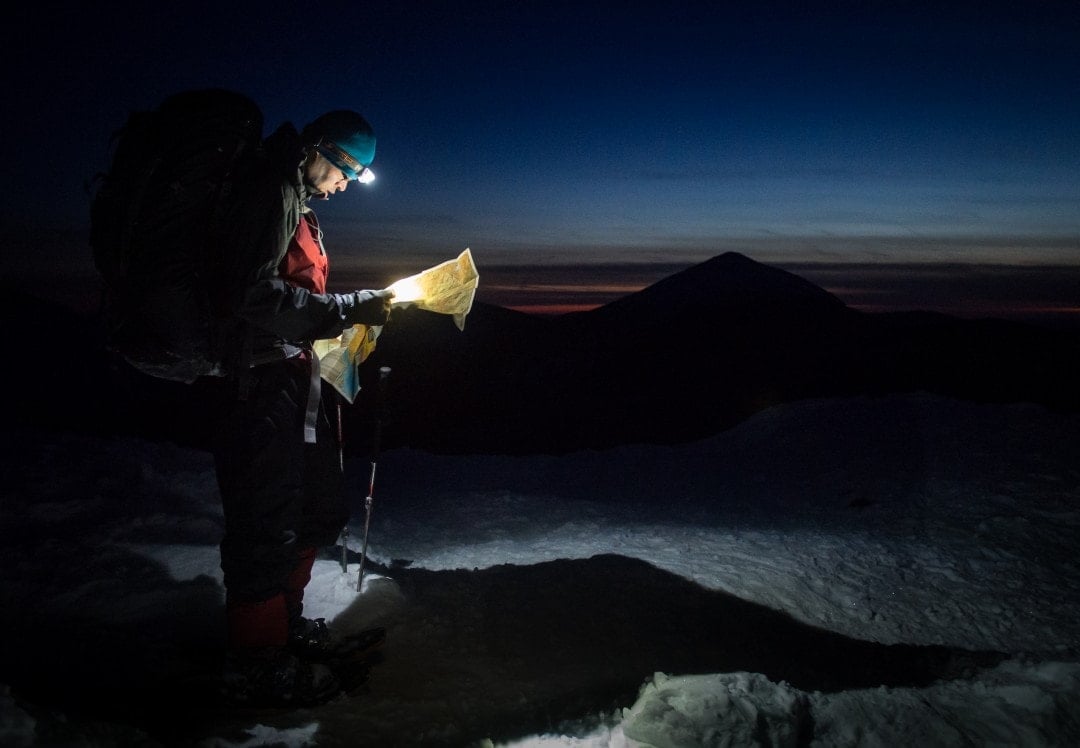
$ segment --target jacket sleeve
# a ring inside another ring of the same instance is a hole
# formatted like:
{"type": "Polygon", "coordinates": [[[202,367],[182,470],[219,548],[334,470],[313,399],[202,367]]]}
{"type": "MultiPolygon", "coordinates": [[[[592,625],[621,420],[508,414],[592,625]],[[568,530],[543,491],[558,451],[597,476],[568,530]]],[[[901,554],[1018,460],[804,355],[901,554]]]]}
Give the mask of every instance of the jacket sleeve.
{"type": "Polygon", "coordinates": [[[271,278],[260,281],[249,287],[241,305],[240,316],[247,321],[288,341],[303,341],[337,337],[344,330],[355,324],[381,325],[386,323],[389,310],[389,296],[382,292],[365,290],[348,293],[317,294],[294,286],[279,278],[271,278]]]}

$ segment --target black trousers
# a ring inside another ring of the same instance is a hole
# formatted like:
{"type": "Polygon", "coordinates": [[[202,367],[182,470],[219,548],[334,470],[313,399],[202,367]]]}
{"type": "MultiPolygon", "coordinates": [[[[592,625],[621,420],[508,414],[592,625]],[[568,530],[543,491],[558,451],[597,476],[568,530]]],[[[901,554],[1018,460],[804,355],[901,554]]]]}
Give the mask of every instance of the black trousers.
{"type": "Polygon", "coordinates": [[[220,547],[225,586],[230,599],[248,602],[264,601],[282,592],[301,549],[333,544],[348,519],[335,424],[338,393],[328,386],[323,388],[314,444],[304,443],[304,424],[312,362],[300,357],[253,367],[245,398],[235,397],[225,403],[214,440],[216,472],[224,510],[225,534],[220,547]]]}

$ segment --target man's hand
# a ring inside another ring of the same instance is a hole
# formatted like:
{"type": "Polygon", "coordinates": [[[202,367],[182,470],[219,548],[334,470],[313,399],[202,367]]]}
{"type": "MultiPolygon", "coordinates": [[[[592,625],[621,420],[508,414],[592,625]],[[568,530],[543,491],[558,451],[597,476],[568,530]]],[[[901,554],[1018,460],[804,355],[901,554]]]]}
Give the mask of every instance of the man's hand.
{"type": "Polygon", "coordinates": [[[347,315],[348,321],[353,324],[363,324],[371,326],[380,326],[385,325],[389,318],[394,291],[388,288],[380,290],[363,290],[357,291],[352,294],[354,301],[347,315]]]}

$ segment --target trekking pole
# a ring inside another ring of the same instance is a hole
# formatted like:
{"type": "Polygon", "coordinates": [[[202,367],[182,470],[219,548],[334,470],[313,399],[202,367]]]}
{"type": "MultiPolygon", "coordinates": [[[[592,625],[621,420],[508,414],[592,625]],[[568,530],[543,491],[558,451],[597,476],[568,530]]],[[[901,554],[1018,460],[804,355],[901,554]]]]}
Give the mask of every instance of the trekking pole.
{"type": "Polygon", "coordinates": [[[382,413],[385,399],[386,381],[391,369],[387,365],[379,368],[379,378],[376,399],[376,418],[370,467],[369,487],[367,496],[365,500],[365,518],[360,563],[356,590],[361,593],[368,545],[368,537],[373,504],[374,485],[377,460],[380,448],[382,424],[382,413]]]}
{"type": "MultiPolygon", "coordinates": [[[[339,462],[339,468],[344,474],[344,452],[343,435],[342,404],[340,398],[337,401],[337,419],[339,462]]],[[[348,523],[346,522],[341,532],[341,563],[343,574],[347,574],[348,570],[347,565],[347,554],[348,548],[347,544],[349,533],[348,523]]]]}

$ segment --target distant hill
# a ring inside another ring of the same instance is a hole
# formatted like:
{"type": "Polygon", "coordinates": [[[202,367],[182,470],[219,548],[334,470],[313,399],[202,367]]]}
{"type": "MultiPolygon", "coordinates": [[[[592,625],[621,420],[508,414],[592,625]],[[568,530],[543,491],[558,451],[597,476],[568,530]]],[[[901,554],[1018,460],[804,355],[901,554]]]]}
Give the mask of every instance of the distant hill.
{"type": "MultiPolygon", "coordinates": [[[[555,452],[628,443],[672,443],[703,437],[731,426],[763,408],[799,398],[921,390],[981,401],[1029,401],[1072,410],[1080,404],[1075,384],[1080,373],[1080,338],[1073,334],[1005,321],[967,321],[933,313],[869,314],[852,310],[831,294],[795,275],[727,252],[595,310],[544,319],[477,304],[460,332],[446,318],[414,310],[399,311],[383,333],[366,376],[383,364],[393,369],[383,443],[452,452],[555,452]]],[[[358,419],[372,408],[363,398],[353,414],[358,419]]]]}
{"type": "MultiPolygon", "coordinates": [[[[477,302],[460,332],[448,317],[414,309],[396,309],[371,358],[360,370],[364,387],[356,405],[346,408],[346,451],[364,453],[374,416],[374,380],[379,366],[392,367],[383,426],[383,449],[405,446],[450,453],[555,453],[629,443],[677,443],[714,434],[769,406],[802,398],[923,391],[983,402],[1032,402],[1063,410],[1080,409],[1080,334],[998,320],[970,321],[932,313],[867,314],[849,308],[835,297],[797,275],[727,252],[597,309],[555,317],[537,317],[477,302]]],[[[12,362],[24,358],[33,364],[22,376],[9,422],[33,428],[64,427],[139,434],[203,446],[210,437],[204,408],[222,407],[208,398],[214,383],[185,386],[139,377],[103,355],[92,322],[9,289],[3,297],[5,337],[13,346],[12,362]],[[64,337],[71,329],[91,331],[87,335],[64,337]]]]}

